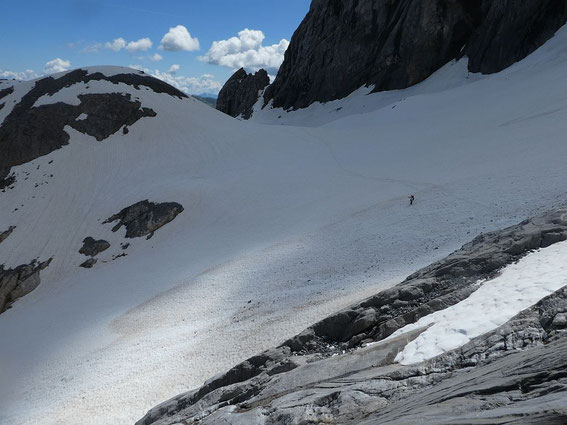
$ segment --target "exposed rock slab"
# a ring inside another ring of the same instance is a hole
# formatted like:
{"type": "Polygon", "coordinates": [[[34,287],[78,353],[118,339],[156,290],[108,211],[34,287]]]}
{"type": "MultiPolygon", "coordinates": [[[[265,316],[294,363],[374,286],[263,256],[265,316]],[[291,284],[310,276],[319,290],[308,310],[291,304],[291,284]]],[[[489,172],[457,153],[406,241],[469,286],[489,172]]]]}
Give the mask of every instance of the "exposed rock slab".
{"type": "Polygon", "coordinates": [[[171,221],[184,210],[182,205],[174,202],[160,203],[155,203],[144,200],[123,209],[118,213],[108,219],[103,223],[111,223],[118,220],[118,222],[111,231],[115,232],[123,226],[126,226],[126,238],[133,238],[145,236],[151,237],[155,231],[171,221]]]}
{"type": "Polygon", "coordinates": [[[110,247],[110,243],[105,240],[96,240],[92,237],[88,237],[83,240],[83,245],[78,252],[84,255],[93,257],[106,250],[110,247]]]}
{"type": "Polygon", "coordinates": [[[567,20],[567,2],[554,0],[434,0],[424,1],[402,0],[313,0],[309,12],[293,35],[283,63],[273,84],[266,89],[265,102],[272,100],[275,107],[292,108],[303,108],[317,101],[324,102],[342,98],[364,85],[375,85],[376,91],[406,88],[422,81],[448,62],[465,54],[470,57],[470,71],[489,73],[498,72],[528,55],[550,38],[567,20]]]}
{"type": "Polygon", "coordinates": [[[561,424],[567,417],[567,286],[524,311],[496,330],[476,338],[464,346],[417,365],[405,366],[393,363],[396,354],[411,340],[419,335],[423,329],[386,341],[382,340],[398,329],[430,313],[457,303],[471,294],[478,279],[494,276],[502,267],[517,260],[531,250],[567,240],[567,210],[561,209],[540,216],[504,230],[482,235],[446,258],[414,274],[401,284],[327,318],[276,348],[254,357],[205,383],[203,387],[177,397],[153,409],[140,421],[138,425],[183,423],[192,424],[304,424],[323,422],[342,424],[413,424],[422,423],[455,424],[542,423],[561,424]],[[369,347],[362,343],[381,341],[369,347]]]}
{"type": "Polygon", "coordinates": [[[3,265],[0,265],[0,314],[4,312],[18,299],[30,293],[40,285],[40,271],[46,268],[50,263],[51,259],[44,262],[33,261],[29,264],[21,265],[13,269],[5,269],[3,265]]]}
{"type": "Polygon", "coordinates": [[[251,117],[253,105],[258,101],[259,93],[271,82],[267,73],[263,68],[254,74],[249,74],[242,68],[233,74],[223,87],[219,93],[216,105],[217,110],[234,117],[242,116],[245,120],[251,117]]]}

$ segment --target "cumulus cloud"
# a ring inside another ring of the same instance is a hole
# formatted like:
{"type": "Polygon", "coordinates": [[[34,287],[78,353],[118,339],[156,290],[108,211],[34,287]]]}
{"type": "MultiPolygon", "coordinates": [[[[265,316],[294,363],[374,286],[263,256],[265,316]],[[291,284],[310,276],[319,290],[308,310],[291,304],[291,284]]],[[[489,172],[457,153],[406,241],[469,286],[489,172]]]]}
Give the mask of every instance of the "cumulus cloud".
{"type": "Polygon", "coordinates": [[[199,40],[192,37],[185,26],[181,25],[177,25],[176,27],[171,27],[168,32],[163,37],[159,47],[161,50],[174,51],[196,51],[200,49],[199,40]]]}
{"type": "Polygon", "coordinates": [[[234,69],[244,68],[250,71],[256,71],[261,68],[266,69],[269,74],[276,74],[283,61],[285,52],[289,45],[288,40],[283,39],[277,44],[266,46],[262,44],[265,38],[264,32],[257,30],[244,29],[238,33],[238,37],[232,37],[227,40],[215,41],[207,53],[198,59],[208,63],[223,66],[234,69]]]}
{"type": "Polygon", "coordinates": [[[9,79],[24,80],[28,80],[38,78],[40,75],[34,71],[29,69],[21,72],[15,71],[1,70],[0,68],[0,78],[9,79]]]}
{"type": "Polygon", "coordinates": [[[197,77],[191,77],[174,75],[173,71],[165,72],[157,70],[152,71],[139,65],[130,65],[132,68],[144,71],[146,73],[166,82],[188,94],[218,93],[222,87],[221,83],[215,80],[213,76],[209,74],[205,74],[197,77]]]}
{"type": "Polygon", "coordinates": [[[155,62],[161,61],[163,58],[160,54],[156,53],[152,55],[148,58],[152,61],[155,62]]]}
{"type": "MultiPolygon", "coordinates": [[[[108,49],[118,52],[126,47],[127,43],[125,39],[120,37],[115,39],[111,42],[106,42],[104,45],[105,48],[108,49]]],[[[94,47],[95,46],[99,46],[99,44],[96,44],[92,46],[94,47]]]]}
{"type": "Polygon", "coordinates": [[[146,51],[151,48],[153,44],[151,40],[150,39],[146,37],[147,38],[143,38],[136,41],[132,41],[126,44],[125,49],[130,53],[138,51],[146,51]]]}
{"type": "MultiPolygon", "coordinates": [[[[180,65],[176,64],[173,64],[169,69],[168,73],[173,73],[177,72],[180,68],[180,65]]],[[[212,79],[212,76],[211,77],[212,79]]]]}
{"type": "Polygon", "coordinates": [[[71,65],[70,61],[61,59],[62,58],[57,58],[55,59],[50,61],[45,64],[44,70],[45,74],[51,74],[65,71],[69,69],[71,65]]]}

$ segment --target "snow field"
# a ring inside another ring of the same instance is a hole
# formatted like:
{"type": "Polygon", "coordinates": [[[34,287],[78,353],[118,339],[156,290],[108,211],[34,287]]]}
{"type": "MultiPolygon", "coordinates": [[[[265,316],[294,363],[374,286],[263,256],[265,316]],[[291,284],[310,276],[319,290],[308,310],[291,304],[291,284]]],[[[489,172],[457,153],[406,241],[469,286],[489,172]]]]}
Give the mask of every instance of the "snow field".
{"type": "MultiPolygon", "coordinates": [[[[502,228],[565,202],[567,110],[565,30],[523,62],[502,73],[484,78],[464,75],[462,63],[451,64],[418,87],[398,92],[365,96],[364,90],[345,100],[290,113],[265,118],[271,125],[285,122],[303,127],[269,125],[233,120],[194,100],[181,100],[119,84],[110,88],[91,84],[89,92],[109,90],[129,93],[159,114],[133,124],[128,135],[117,134],[100,143],[71,129],[70,145],[15,169],[18,182],[13,190],[0,194],[0,229],[16,224],[16,231],[0,245],[0,263],[13,267],[36,258],[54,260],[42,274],[42,284],[0,318],[0,356],[0,424],[131,424],[158,403],[194,387],[239,362],[290,337],[325,316],[397,282],[420,267],[441,258],[481,232],[502,228]],[[124,240],[124,228],[115,234],[101,222],[124,207],[143,199],[180,202],[186,210],[148,240],[124,240]],[[112,245],[91,271],[77,268],[84,259],[78,251],[85,236],[107,239],[112,245]],[[121,242],[131,242],[127,257],[112,262],[121,242]],[[415,193],[417,203],[410,208],[406,197],[415,193]]],[[[87,88],[78,84],[40,102],[72,101],[87,88]]],[[[8,99],[10,104],[25,92],[23,82],[8,99]]],[[[103,68],[110,75],[120,70],[103,68]]]]}

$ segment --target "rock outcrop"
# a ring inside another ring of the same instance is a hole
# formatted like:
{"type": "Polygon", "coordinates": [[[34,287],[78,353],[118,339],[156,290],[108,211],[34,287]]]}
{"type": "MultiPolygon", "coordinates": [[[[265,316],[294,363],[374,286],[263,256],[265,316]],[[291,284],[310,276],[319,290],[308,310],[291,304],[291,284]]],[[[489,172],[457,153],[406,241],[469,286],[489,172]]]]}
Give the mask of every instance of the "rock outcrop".
{"type": "Polygon", "coordinates": [[[97,262],[98,260],[95,258],[92,257],[86,260],[78,266],[80,267],[88,269],[92,268],[97,262]]]}
{"type": "Polygon", "coordinates": [[[96,240],[92,237],[88,237],[83,240],[83,245],[79,251],[82,255],[93,257],[106,250],[110,248],[110,244],[105,240],[96,240]]]}
{"type": "Polygon", "coordinates": [[[551,37],[567,20],[567,2],[554,0],[439,0],[424,1],[403,0],[313,0],[309,12],[294,34],[282,65],[273,84],[266,89],[264,99],[267,104],[272,99],[274,107],[303,108],[316,101],[324,102],[342,98],[364,85],[375,85],[375,91],[406,88],[422,81],[451,60],[466,55],[470,58],[470,71],[491,73],[500,71],[531,53],[551,37]]]}
{"type": "Polygon", "coordinates": [[[18,299],[28,294],[38,287],[40,283],[40,272],[50,264],[51,259],[44,262],[33,261],[29,264],[24,264],[12,269],[5,269],[3,265],[0,265],[0,314],[4,312],[18,299]]]}
{"type": "Polygon", "coordinates": [[[14,231],[16,227],[14,226],[10,226],[7,230],[0,232],[0,243],[1,243],[10,236],[13,231],[14,231]]]}
{"type": "MultiPolygon", "coordinates": [[[[105,80],[115,84],[126,84],[138,89],[142,87],[180,98],[187,98],[185,94],[164,82],[152,77],[136,73],[106,76],[98,72],[89,74],[86,70],[79,69],[67,73],[58,78],[48,77],[36,81],[34,87],[20,99],[0,125],[0,188],[13,184],[14,180],[8,178],[11,167],[26,163],[60,148],[69,143],[69,136],[63,128],[68,125],[78,131],[93,136],[100,142],[122,129],[133,124],[143,117],[155,117],[156,113],[149,108],[143,107],[139,101],[131,99],[131,95],[118,93],[84,94],[79,96],[80,105],[73,105],[61,102],[38,106],[34,106],[37,100],[44,96],[52,95],[64,88],[80,83],[105,80]],[[77,120],[81,114],[86,114],[86,119],[77,120]]],[[[10,88],[2,90],[2,96],[9,96],[12,92],[10,88]]]]}
{"type": "Polygon", "coordinates": [[[507,229],[482,235],[446,258],[413,274],[401,284],[327,318],[276,348],[247,360],[229,371],[210,380],[201,388],[179,396],[151,410],[137,425],[189,423],[210,424],[222,423],[241,424],[307,424],[315,421],[343,424],[411,424],[426,423],[445,424],[536,423],[563,424],[567,418],[567,286],[521,313],[496,330],[476,338],[462,347],[416,365],[404,366],[393,362],[397,353],[410,341],[422,333],[422,329],[385,341],[394,331],[426,315],[458,303],[477,289],[479,279],[492,277],[504,266],[514,262],[531,250],[567,240],[567,210],[561,208],[507,229]]]}
{"type": "Polygon", "coordinates": [[[216,105],[216,109],[233,117],[237,117],[241,116],[245,119],[250,118],[254,104],[258,101],[259,93],[269,85],[270,81],[269,76],[263,68],[254,74],[249,74],[242,68],[233,74],[229,80],[225,84],[219,93],[216,105]]]}
{"type": "Polygon", "coordinates": [[[126,226],[126,238],[135,238],[145,236],[149,239],[155,231],[171,221],[184,210],[182,205],[174,202],[162,203],[154,203],[144,200],[123,209],[118,213],[108,219],[103,223],[110,223],[118,221],[111,231],[117,232],[122,226],[126,226]]]}

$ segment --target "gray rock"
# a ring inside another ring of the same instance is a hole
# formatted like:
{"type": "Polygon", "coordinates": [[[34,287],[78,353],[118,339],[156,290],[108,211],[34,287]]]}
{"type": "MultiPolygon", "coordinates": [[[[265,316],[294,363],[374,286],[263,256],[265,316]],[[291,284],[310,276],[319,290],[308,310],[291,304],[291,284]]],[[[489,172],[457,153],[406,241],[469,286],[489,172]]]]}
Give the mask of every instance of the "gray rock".
{"type": "Polygon", "coordinates": [[[110,247],[110,243],[104,240],[96,240],[92,237],[88,237],[83,240],[83,245],[78,252],[84,255],[93,257],[106,250],[110,247]]]}
{"type": "Polygon", "coordinates": [[[267,89],[264,97],[266,104],[272,99],[274,107],[303,108],[316,101],[324,102],[342,98],[364,85],[375,85],[375,91],[403,89],[422,81],[451,60],[465,54],[470,57],[470,71],[492,73],[501,70],[528,55],[550,38],[567,21],[567,2],[554,0],[434,0],[424,1],[402,0],[313,0],[309,11],[292,38],[283,63],[273,84],[267,89]]]}
{"type": "Polygon", "coordinates": [[[123,226],[126,226],[126,238],[132,238],[146,236],[151,237],[155,231],[171,221],[184,210],[182,205],[174,202],[162,203],[154,203],[144,200],[125,208],[105,221],[104,223],[111,223],[118,220],[118,222],[111,231],[115,232],[123,226]]]}
{"type": "Polygon", "coordinates": [[[24,264],[12,269],[5,269],[3,265],[0,265],[0,314],[6,311],[18,299],[32,292],[40,283],[40,271],[46,268],[50,264],[51,259],[44,262],[33,261],[29,264],[24,264]]]}
{"type": "Polygon", "coordinates": [[[0,243],[1,243],[10,236],[14,229],[15,231],[16,226],[10,226],[6,231],[0,232],[0,243]]]}
{"type": "Polygon", "coordinates": [[[567,240],[567,210],[561,209],[540,216],[504,230],[482,235],[446,258],[413,274],[401,284],[327,318],[276,348],[253,358],[208,382],[201,388],[181,395],[152,409],[137,425],[190,423],[209,424],[299,424],[322,423],[349,424],[501,424],[505,423],[540,424],[563,424],[567,418],[567,333],[564,317],[567,313],[567,286],[519,314],[494,331],[476,338],[464,346],[417,365],[403,366],[393,362],[396,355],[407,343],[419,335],[423,329],[386,341],[382,340],[401,327],[431,312],[453,305],[473,293],[478,279],[494,276],[501,267],[514,262],[531,250],[538,248],[550,240],[546,235],[554,234],[553,240],[567,240]],[[294,366],[276,374],[270,371],[291,361],[294,366]],[[396,307],[392,306],[400,295],[408,300],[396,307]],[[361,345],[362,340],[378,342],[368,348],[361,345]]]}
{"type": "Polygon", "coordinates": [[[217,110],[234,117],[241,116],[246,119],[250,118],[254,104],[258,101],[259,93],[271,82],[267,73],[263,68],[254,74],[249,74],[242,68],[233,74],[223,87],[219,93],[216,105],[217,110]]]}
{"type": "Polygon", "coordinates": [[[93,258],[91,257],[79,265],[79,267],[80,267],[88,269],[92,268],[97,262],[98,260],[95,258],[93,258]]]}

